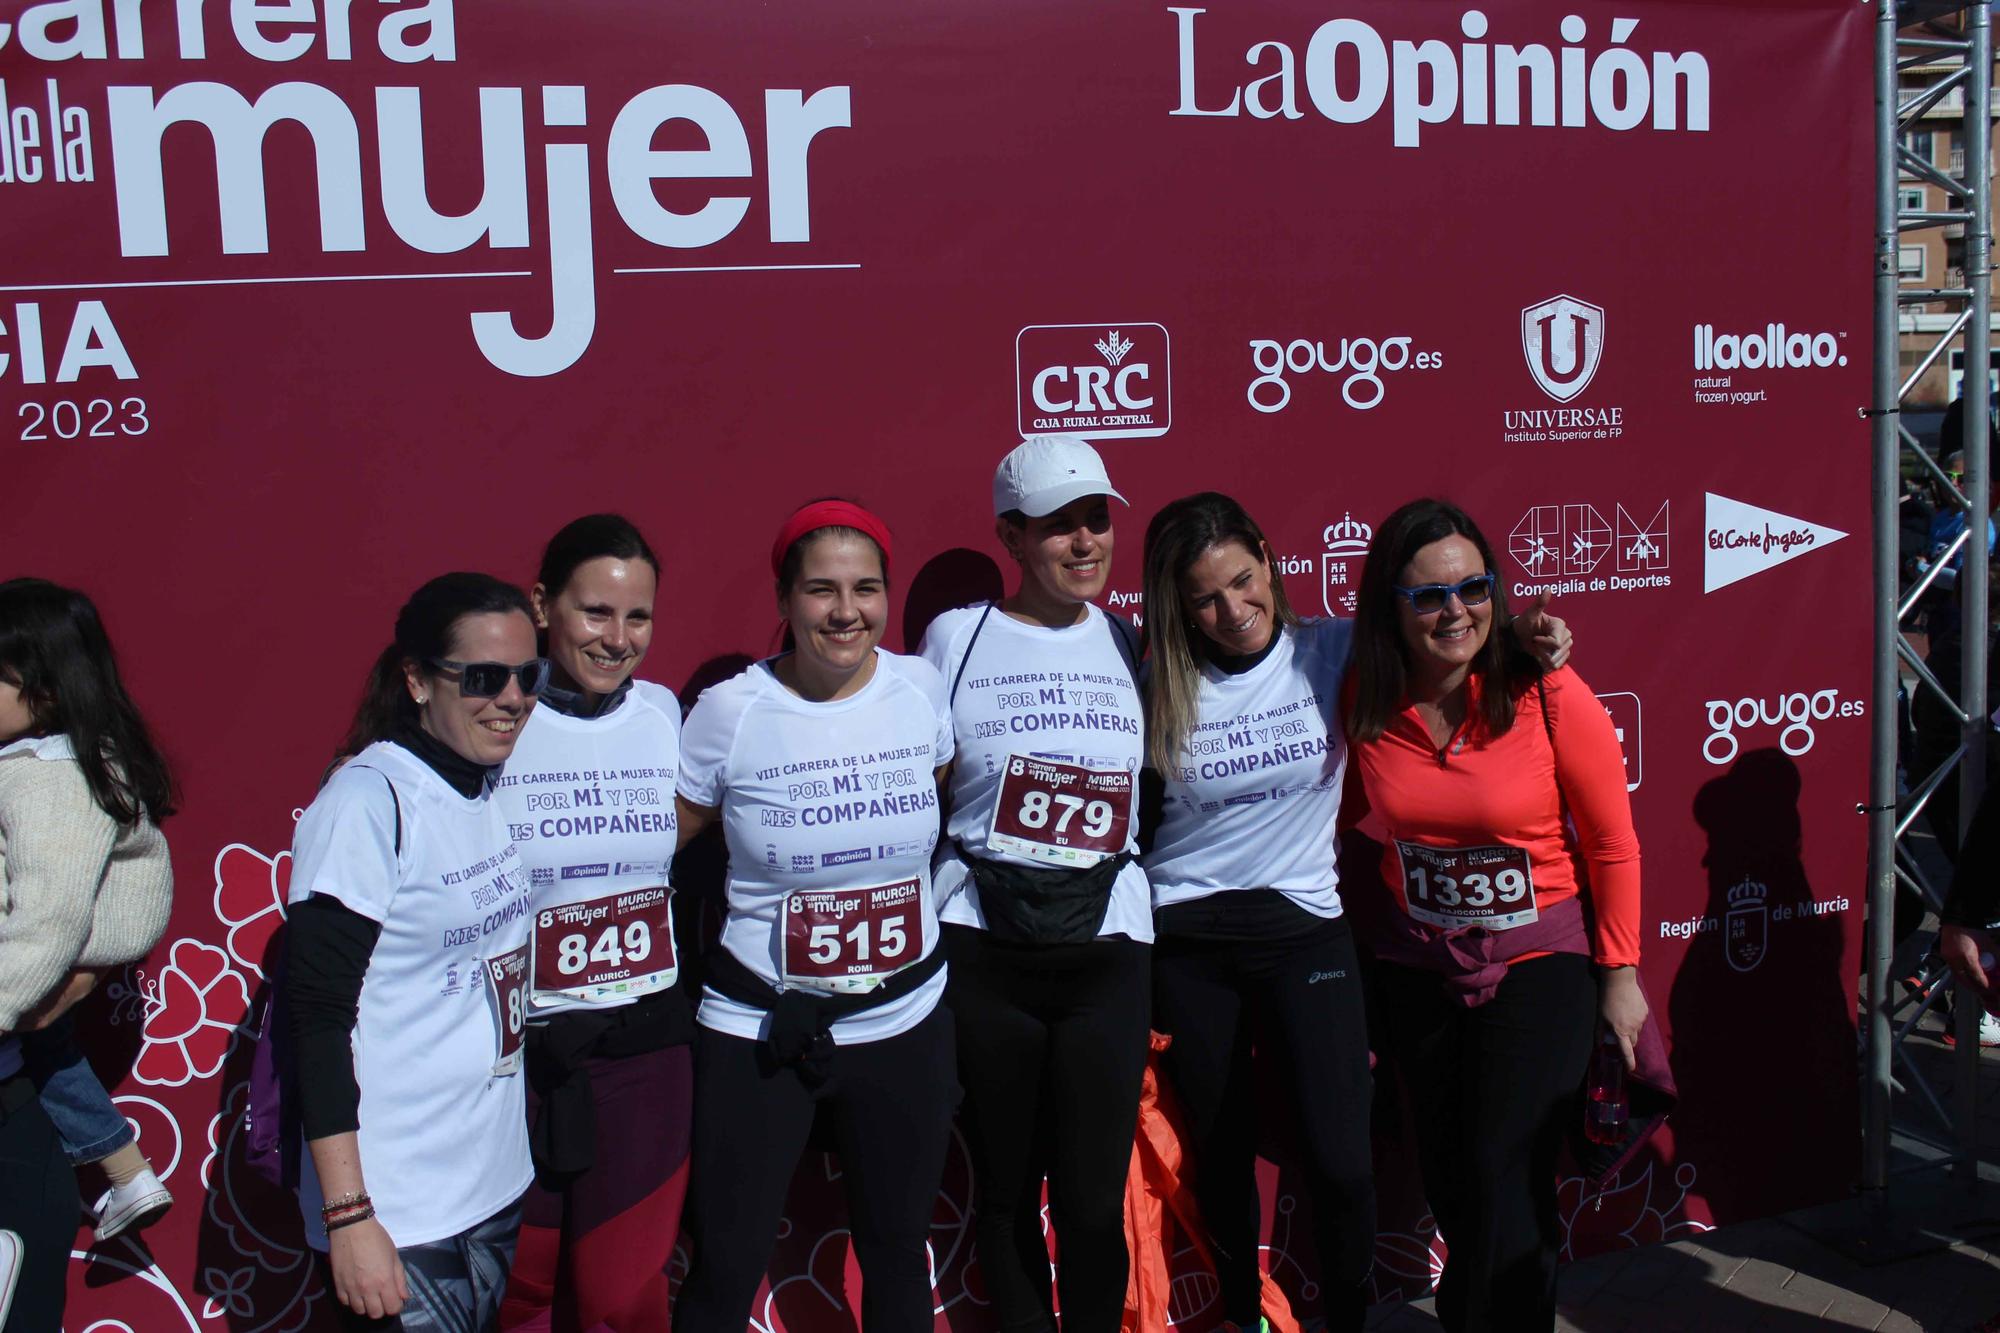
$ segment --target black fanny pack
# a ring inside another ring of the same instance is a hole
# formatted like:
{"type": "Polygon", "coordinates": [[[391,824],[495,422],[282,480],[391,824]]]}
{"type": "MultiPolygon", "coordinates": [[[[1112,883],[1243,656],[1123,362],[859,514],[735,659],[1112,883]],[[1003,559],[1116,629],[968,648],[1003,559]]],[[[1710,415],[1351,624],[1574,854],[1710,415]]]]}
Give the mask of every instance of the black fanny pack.
{"type": "Polygon", "coordinates": [[[956,847],[979,891],[981,907],[989,933],[1000,941],[1036,945],[1082,943],[1094,940],[1102,928],[1116,878],[1133,857],[1129,852],[1121,852],[1085,869],[1064,869],[1033,867],[975,857],[960,842],[956,847]]]}

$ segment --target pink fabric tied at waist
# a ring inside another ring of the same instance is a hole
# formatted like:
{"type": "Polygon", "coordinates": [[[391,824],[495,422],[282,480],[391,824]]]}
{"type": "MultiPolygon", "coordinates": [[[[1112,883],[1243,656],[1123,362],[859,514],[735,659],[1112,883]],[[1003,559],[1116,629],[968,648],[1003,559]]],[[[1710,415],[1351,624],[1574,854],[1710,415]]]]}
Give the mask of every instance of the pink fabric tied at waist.
{"type": "Polygon", "coordinates": [[[1450,996],[1468,1009],[1490,1001],[1506,977],[1509,963],[1525,954],[1566,952],[1590,956],[1591,948],[1580,897],[1570,897],[1546,909],[1535,921],[1497,933],[1475,926],[1448,932],[1422,924],[1399,910],[1388,910],[1356,922],[1365,945],[1376,959],[1441,975],[1450,996]]]}

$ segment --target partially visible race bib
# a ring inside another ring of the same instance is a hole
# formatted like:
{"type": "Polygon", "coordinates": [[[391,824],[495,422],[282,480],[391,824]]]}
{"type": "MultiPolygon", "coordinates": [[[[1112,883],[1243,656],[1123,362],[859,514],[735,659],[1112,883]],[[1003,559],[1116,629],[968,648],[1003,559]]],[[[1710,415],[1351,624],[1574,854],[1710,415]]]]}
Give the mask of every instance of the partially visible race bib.
{"type": "Polygon", "coordinates": [[[1007,759],[987,844],[989,849],[1063,867],[1087,867],[1122,851],[1127,843],[1133,799],[1134,776],[1126,770],[1094,769],[1016,754],[1007,759]]]}
{"type": "Polygon", "coordinates": [[[625,889],[585,901],[544,908],[536,912],[533,929],[533,1003],[544,1007],[568,1000],[597,1001],[641,996],[671,987],[679,976],[668,886],[625,889]]]}
{"type": "Polygon", "coordinates": [[[1492,931],[1509,930],[1537,920],[1530,859],[1525,849],[1506,845],[1457,848],[1429,846],[1398,840],[1396,844],[1401,864],[1401,893],[1405,912],[1413,919],[1449,931],[1477,927],[1492,931]]]}
{"type": "Polygon", "coordinates": [[[922,956],[922,904],[925,887],[922,879],[912,878],[885,885],[853,888],[796,890],[785,897],[780,942],[780,973],[785,984],[837,994],[869,991],[922,956]]]}
{"type": "Polygon", "coordinates": [[[530,944],[524,943],[508,953],[480,960],[496,1030],[496,1056],[492,1071],[497,1078],[519,1073],[524,1043],[527,993],[530,967],[530,944]]]}

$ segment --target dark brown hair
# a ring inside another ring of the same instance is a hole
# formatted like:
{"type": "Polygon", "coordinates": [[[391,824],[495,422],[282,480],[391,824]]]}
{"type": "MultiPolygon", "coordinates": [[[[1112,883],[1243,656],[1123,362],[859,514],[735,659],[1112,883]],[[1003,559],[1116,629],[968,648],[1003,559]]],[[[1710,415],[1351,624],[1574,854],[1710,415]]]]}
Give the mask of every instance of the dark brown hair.
{"type": "Polygon", "coordinates": [[[419,708],[410,696],[404,671],[405,662],[427,663],[433,659],[449,657],[458,621],[471,615],[518,612],[532,623],[532,609],[526,596],[516,586],[484,573],[456,572],[438,576],[420,587],[397,613],[393,641],[381,651],[371,669],[357,711],[336,757],[350,756],[419,722],[419,708]]]}
{"type": "Polygon", "coordinates": [[[1455,535],[1475,545],[1487,570],[1495,575],[1489,632],[1467,675],[1481,681],[1479,720],[1489,736],[1505,733],[1514,722],[1517,694],[1541,675],[1539,664],[1516,644],[1504,590],[1492,548],[1470,516],[1448,501],[1424,497],[1401,506],[1378,527],[1369,547],[1358,591],[1356,624],[1351,671],[1357,690],[1347,717],[1348,735],[1357,742],[1378,739],[1406,701],[1409,671],[1395,585],[1403,570],[1422,548],[1455,535]]]}
{"type": "Polygon", "coordinates": [[[130,826],[143,813],[156,823],[175,811],[175,790],[171,774],[144,721],[123,685],[113,650],[94,603],[81,592],[33,577],[0,581],[0,677],[16,687],[40,731],[67,735],[93,801],[117,823],[130,826]]]}

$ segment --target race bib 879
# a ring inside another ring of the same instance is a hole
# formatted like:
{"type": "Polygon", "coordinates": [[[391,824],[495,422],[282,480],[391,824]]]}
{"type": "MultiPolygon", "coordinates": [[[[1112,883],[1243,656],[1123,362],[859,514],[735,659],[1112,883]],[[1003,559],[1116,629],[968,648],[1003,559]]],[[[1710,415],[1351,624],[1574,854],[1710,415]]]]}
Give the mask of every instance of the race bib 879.
{"type": "Polygon", "coordinates": [[[1008,756],[987,847],[1033,860],[1068,867],[1087,867],[1122,851],[1127,842],[1135,781],[1129,771],[1095,769],[1017,754],[1008,756]]]}

